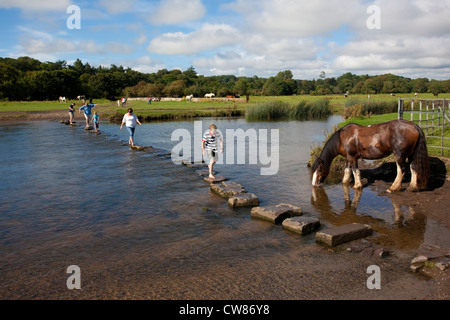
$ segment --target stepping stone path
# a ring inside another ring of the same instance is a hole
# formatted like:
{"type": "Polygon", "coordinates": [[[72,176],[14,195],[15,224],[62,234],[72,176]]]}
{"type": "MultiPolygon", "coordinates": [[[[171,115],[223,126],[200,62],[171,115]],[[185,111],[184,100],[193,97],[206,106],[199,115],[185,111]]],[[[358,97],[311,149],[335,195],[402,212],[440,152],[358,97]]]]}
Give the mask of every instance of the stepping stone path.
{"type": "MultiPolygon", "coordinates": [[[[209,174],[209,169],[199,169],[201,170],[197,170],[194,172],[198,175],[203,176],[208,176],[209,174]]],[[[217,172],[213,172],[213,175],[217,174],[215,173],[217,172]]]]}
{"type": "Polygon", "coordinates": [[[288,218],[283,221],[282,224],[283,228],[299,234],[304,235],[308,234],[320,228],[320,222],[317,218],[300,216],[298,217],[288,218]]]}
{"type": "Polygon", "coordinates": [[[368,225],[356,223],[352,223],[354,224],[345,225],[324,230],[320,232],[316,233],[316,241],[320,242],[333,247],[343,243],[349,242],[358,239],[366,237],[372,234],[372,228],[368,225]]]}
{"type": "Polygon", "coordinates": [[[255,218],[266,220],[272,222],[276,224],[281,223],[284,219],[302,215],[302,208],[289,204],[282,203],[277,205],[272,206],[260,207],[253,208],[251,211],[251,216],[255,218]]]}
{"type": "Polygon", "coordinates": [[[259,204],[259,200],[257,196],[255,194],[251,193],[242,193],[232,196],[228,199],[228,205],[231,207],[243,207],[258,206],[259,204]]]}

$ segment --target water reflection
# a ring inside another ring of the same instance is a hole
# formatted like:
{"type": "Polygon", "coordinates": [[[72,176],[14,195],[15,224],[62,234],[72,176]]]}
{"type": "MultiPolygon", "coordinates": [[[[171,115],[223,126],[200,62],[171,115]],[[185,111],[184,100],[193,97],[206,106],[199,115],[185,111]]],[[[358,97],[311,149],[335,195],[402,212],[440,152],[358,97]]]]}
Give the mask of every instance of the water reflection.
{"type": "Polygon", "coordinates": [[[320,214],[322,219],[336,226],[353,223],[361,223],[370,225],[376,232],[375,237],[375,241],[382,245],[391,246],[397,249],[407,250],[418,248],[423,241],[427,223],[427,218],[421,209],[412,204],[405,206],[401,206],[394,198],[385,197],[392,202],[392,208],[391,215],[385,214],[384,218],[376,218],[369,213],[358,209],[364,192],[371,192],[368,190],[354,190],[348,185],[342,185],[343,193],[342,201],[344,202],[344,208],[339,208],[339,204],[332,203],[329,198],[325,187],[313,187],[311,199],[311,203],[317,210],[320,214]],[[350,197],[353,191],[353,199],[350,197]]]}

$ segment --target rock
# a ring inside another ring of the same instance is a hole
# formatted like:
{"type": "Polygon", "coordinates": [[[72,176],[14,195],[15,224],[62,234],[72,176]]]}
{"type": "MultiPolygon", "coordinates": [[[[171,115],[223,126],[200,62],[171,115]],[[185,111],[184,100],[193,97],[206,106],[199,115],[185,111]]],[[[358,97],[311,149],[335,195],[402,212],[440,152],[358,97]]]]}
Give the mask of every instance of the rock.
{"type": "Polygon", "coordinates": [[[140,151],[144,151],[149,148],[153,148],[151,146],[145,147],[146,146],[133,145],[129,147],[133,150],[140,151]]]}
{"type": "Polygon", "coordinates": [[[429,259],[440,258],[445,256],[450,257],[450,251],[440,248],[440,247],[423,244],[419,247],[418,251],[418,255],[427,257],[429,259]]]}
{"type": "Polygon", "coordinates": [[[205,181],[211,183],[215,183],[222,182],[228,180],[228,179],[222,176],[215,176],[215,178],[214,179],[207,177],[204,178],[205,181]]]}
{"type": "Polygon", "coordinates": [[[428,258],[425,256],[416,256],[411,262],[412,266],[413,265],[423,264],[428,261],[428,258]]]}
{"type": "Polygon", "coordinates": [[[217,194],[225,198],[228,198],[241,193],[245,193],[246,192],[243,186],[234,182],[227,182],[225,181],[220,184],[214,183],[210,183],[210,189],[217,194]]]}
{"type": "Polygon", "coordinates": [[[442,271],[446,271],[445,270],[450,267],[450,259],[448,258],[444,258],[435,263],[436,264],[434,265],[442,271]]]}
{"type": "MultiPolygon", "coordinates": [[[[195,170],[195,173],[201,176],[208,176],[209,174],[209,169],[201,169],[199,170],[195,170]]],[[[217,172],[213,172],[213,175],[217,174],[215,173],[217,172]]]]}
{"type": "Polygon", "coordinates": [[[93,130],[93,127],[91,126],[89,127],[85,127],[84,130],[93,130]]]}
{"type": "Polygon", "coordinates": [[[360,255],[364,256],[368,258],[372,257],[373,254],[375,250],[373,247],[368,247],[364,249],[360,252],[360,255]]]}
{"type": "Polygon", "coordinates": [[[207,164],[205,162],[201,161],[196,161],[196,162],[188,160],[184,160],[183,162],[182,160],[182,164],[186,166],[187,167],[195,169],[203,168],[207,167],[207,164]]]}
{"type": "Polygon", "coordinates": [[[257,206],[259,205],[259,201],[257,196],[255,194],[249,193],[242,193],[233,196],[228,199],[228,205],[232,207],[240,207],[257,206]]]}
{"type": "Polygon", "coordinates": [[[360,253],[365,249],[372,246],[372,243],[368,241],[364,241],[364,240],[359,243],[355,244],[353,244],[346,250],[355,253],[360,253]]]}
{"type": "Polygon", "coordinates": [[[356,223],[352,223],[354,224],[345,225],[324,230],[320,232],[316,233],[316,241],[326,244],[330,246],[334,246],[368,236],[372,234],[372,228],[368,225],[356,223]]]}
{"type": "Polygon", "coordinates": [[[290,204],[286,204],[282,203],[274,206],[258,207],[252,209],[251,214],[252,217],[270,221],[276,224],[283,222],[285,219],[293,217],[302,215],[302,210],[300,207],[294,206],[290,204]]]}
{"type": "Polygon", "coordinates": [[[415,273],[418,273],[416,272],[420,271],[421,268],[423,268],[423,265],[411,265],[410,268],[411,271],[415,273]]]}
{"type": "Polygon", "coordinates": [[[283,227],[288,230],[304,235],[308,234],[320,228],[320,220],[312,217],[304,217],[300,216],[298,217],[288,218],[283,221],[282,224],[283,227]]]}
{"type": "Polygon", "coordinates": [[[389,252],[385,250],[383,249],[385,248],[378,248],[374,250],[373,255],[377,257],[381,258],[385,257],[389,255],[389,252]]]}

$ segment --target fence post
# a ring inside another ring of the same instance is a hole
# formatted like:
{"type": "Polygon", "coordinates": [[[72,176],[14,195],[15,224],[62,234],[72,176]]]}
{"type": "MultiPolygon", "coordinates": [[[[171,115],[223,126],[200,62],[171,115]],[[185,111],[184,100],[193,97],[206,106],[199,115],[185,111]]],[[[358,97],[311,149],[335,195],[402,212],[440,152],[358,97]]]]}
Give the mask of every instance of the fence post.
{"type": "Polygon", "coordinates": [[[398,106],[398,119],[403,119],[403,109],[404,105],[403,104],[403,99],[400,99],[399,97],[398,106]]]}

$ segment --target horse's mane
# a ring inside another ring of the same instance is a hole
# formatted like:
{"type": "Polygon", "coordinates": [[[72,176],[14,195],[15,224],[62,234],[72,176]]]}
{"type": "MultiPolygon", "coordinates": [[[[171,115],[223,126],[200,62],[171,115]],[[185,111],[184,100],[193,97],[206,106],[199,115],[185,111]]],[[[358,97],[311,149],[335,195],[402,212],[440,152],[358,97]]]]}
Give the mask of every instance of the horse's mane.
{"type": "MultiPolygon", "coordinates": [[[[328,169],[331,164],[331,163],[336,156],[337,156],[339,152],[340,142],[340,135],[341,131],[347,127],[348,125],[336,131],[328,140],[325,144],[323,148],[319,157],[319,158],[328,169]]],[[[317,168],[319,164],[319,161],[315,161],[314,166],[313,164],[312,171],[314,172],[317,168]]]]}

